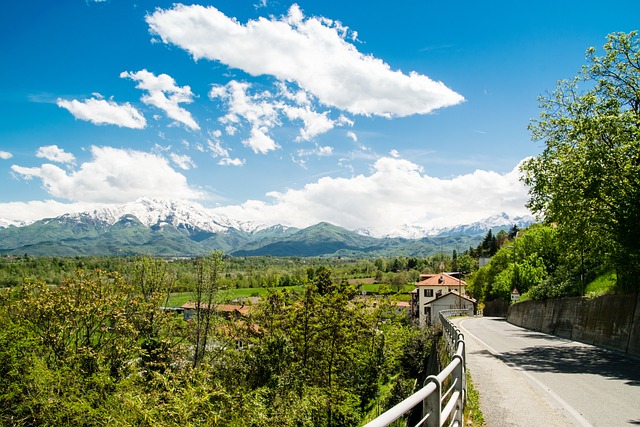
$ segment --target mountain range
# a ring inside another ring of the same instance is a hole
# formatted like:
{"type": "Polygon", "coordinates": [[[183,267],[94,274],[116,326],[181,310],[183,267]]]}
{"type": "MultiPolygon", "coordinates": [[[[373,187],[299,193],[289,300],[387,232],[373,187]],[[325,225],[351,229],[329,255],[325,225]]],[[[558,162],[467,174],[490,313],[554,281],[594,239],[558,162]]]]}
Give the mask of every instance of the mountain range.
{"type": "Polygon", "coordinates": [[[512,217],[503,213],[475,223],[448,228],[430,229],[414,226],[406,226],[385,235],[374,236],[372,230],[362,229],[352,231],[324,222],[302,229],[280,225],[270,226],[249,222],[244,222],[213,214],[200,205],[191,202],[158,200],[143,198],[134,202],[81,213],[73,213],[16,226],[0,219],[0,254],[44,256],[125,255],[145,254],[157,256],[195,256],[218,250],[236,256],[343,256],[356,257],[389,256],[428,256],[440,252],[450,253],[455,249],[459,251],[477,246],[489,229],[495,232],[502,229],[509,230],[514,224],[521,228],[533,223],[533,217],[512,217]]]}

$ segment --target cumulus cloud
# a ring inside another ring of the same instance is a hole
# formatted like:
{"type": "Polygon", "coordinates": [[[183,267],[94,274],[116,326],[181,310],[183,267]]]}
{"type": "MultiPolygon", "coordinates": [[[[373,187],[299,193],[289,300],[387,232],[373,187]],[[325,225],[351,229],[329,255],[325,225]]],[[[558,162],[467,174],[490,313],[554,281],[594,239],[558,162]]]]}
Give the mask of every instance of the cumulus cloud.
{"type": "Polygon", "coordinates": [[[232,135],[236,133],[237,129],[243,122],[247,122],[251,127],[250,136],[242,142],[256,152],[266,153],[280,147],[268,134],[269,130],[276,126],[281,124],[277,108],[270,93],[263,92],[251,95],[247,92],[251,85],[243,82],[231,81],[226,86],[216,85],[212,86],[208,96],[212,99],[220,98],[228,105],[228,113],[219,119],[221,123],[227,125],[226,130],[228,134],[232,135]]]}
{"type": "MultiPolygon", "coordinates": [[[[230,158],[230,149],[224,147],[220,141],[216,140],[207,140],[207,146],[211,154],[215,158],[221,158],[218,162],[219,165],[228,166],[241,166],[245,164],[245,160],[237,158],[230,158]]],[[[220,136],[219,133],[214,133],[213,135],[215,139],[220,136]]]]}
{"type": "Polygon", "coordinates": [[[192,103],[194,95],[189,86],[179,87],[171,76],[164,74],[156,75],[144,69],[137,72],[121,72],[120,78],[128,78],[138,82],[136,87],[147,92],[141,99],[145,104],[153,106],[164,111],[167,116],[183,124],[193,130],[200,130],[199,126],[190,113],[178,105],[182,103],[192,103]]]}
{"type": "Polygon", "coordinates": [[[134,107],[130,103],[119,104],[111,100],[106,100],[99,97],[94,97],[83,101],[75,100],[66,100],[59,98],[56,102],[58,106],[67,110],[77,119],[88,121],[97,125],[109,124],[135,129],[142,129],[146,127],[146,120],[142,114],[134,107]]]}
{"type": "Polygon", "coordinates": [[[223,146],[220,142],[221,141],[216,141],[208,140],[207,145],[213,157],[229,157],[229,150],[223,146]]]}
{"type": "Polygon", "coordinates": [[[57,145],[51,145],[40,147],[36,152],[36,157],[40,158],[44,158],[51,161],[61,163],[72,163],[75,161],[75,157],[73,154],[65,152],[64,149],[59,148],[57,145]]]}
{"type": "Polygon", "coordinates": [[[219,165],[226,166],[243,166],[245,163],[245,159],[233,158],[226,157],[221,159],[218,163],[219,165]]]}
{"type": "Polygon", "coordinates": [[[351,123],[342,116],[335,121],[329,117],[329,111],[317,112],[310,99],[310,95],[301,90],[293,92],[283,83],[276,84],[277,92],[261,91],[254,93],[249,92],[253,85],[233,80],[224,85],[213,85],[208,96],[213,100],[221,100],[226,106],[228,112],[218,119],[224,126],[228,135],[235,135],[245,122],[250,128],[249,135],[244,141],[245,145],[249,147],[256,153],[264,153],[281,148],[270,135],[271,130],[282,125],[282,117],[292,122],[302,122],[299,135],[295,141],[309,141],[321,134],[328,132],[337,125],[342,126],[351,123]]]}
{"type": "Polygon", "coordinates": [[[64,203],[53,200],[42,200],[40,201],[14,202],[0,203],[0,218],[11,222],[28,224],[44,218],[54,218],[69,213],[77,213],[95,209],[99,205],[82,203],[64,203]]]}
{"type": "Polygon", "coordinates": [[[13,172],[26,180],[40,179],[45,189],[51,196],[73,201],[100,203],[118,203],[130,201],[142,197],[197,199],[203,197],[202,193],[189,187],[185,176],[175,171],[162,156],[139,151],[93,146],[91,148],[92,160],[82,164],[75,171],[66,171],[53,164],[44,164],[38,167],[24,167],[17,165],[12,166],[13,172]]]}
{"type": "Polygon", "coordinates": [[[181,169],[188,170],[196,167],[195,163],[191,157],[187,155],[181,155],[174,153],[170,153],[169,156],[174,163],[181,169]]]}
{"type": "Polygon", "coordinates": [[[296,139],[299,141],[308,141],[321,134],[325,133],[334,128],[335,122],[327,117],[328,112],[320,113],[317,112],[308,107],[298,107],[284,106],[283,109],[285,115],[291,120],[303,120],[304,126],[300,131],[300,136],[296,139]]]}
{"type": "Polygon", "coordinates": [[[436,109],[461,103],[464,98],[443,84],[415,72],[406,73],[393,69],[380,59],[362,53],[347,39],[356,35],[336,21],[320,17],[307,18],[295,3],[290,9],[288,15],[280,18],[250,20],[245,25],[228,16],[212,6],[188,5],[179,4],[170,9],[159,9],[146,17],[151,32],[159,36],[165,44],[173,44],[189,52],[195,60],[203,58],[218,61],[230,67],[240,69],[254,76],[270,75],[282,81],[294,82],[325,105],[339,108],[353,114],[397,117],[428,113],[436,109]]]}
{"type": "Polygon", "coordinates": [[[13,155],[9,152],[4,151],[0,150],[0,159],[5,160],[7,160],[13,157],[13,155]]]}
{"type": "Polygon", "coordinates": [[[240,205],[217,208],[216,212],[240,219],[259,221],[272,224],[281,223],[302,228],[325,220],[349,229],[367,227],[381,234],[387,233],[406,224],[421,225],[426,227],[454,225],[476,221],[502,211],[517,215],[526,213],[527,190],[519,180],[519,164],[511,172],[504,174],[481,170],[447,179],[431,177],[417,164],[400,158],[386,157],[377,160],[371,174],[345,178],[324,177],[299,189],[291,189],[284,192],[271,192],[272,203],[250,200],[240,205]]]}
{"type": "Polygon", "coordinates": [[[280,147],[267,133],[267,129],[263,127],[262,128],[254,127],[251,131],[250,137],[242,141],[243,145],[244,145],[252,149],[256,153],[260,153],[265,154],[280,147]]]}

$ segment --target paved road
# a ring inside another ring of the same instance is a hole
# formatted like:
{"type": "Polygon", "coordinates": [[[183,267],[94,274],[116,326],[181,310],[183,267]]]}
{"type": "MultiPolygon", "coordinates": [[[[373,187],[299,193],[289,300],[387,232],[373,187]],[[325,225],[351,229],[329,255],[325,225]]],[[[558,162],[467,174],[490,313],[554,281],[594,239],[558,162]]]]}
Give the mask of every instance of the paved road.
{"type": "Polygon", "coordinates": [[[489,427],[518,426],[601,426],[606,427],[640,425],[640,360],[599,348],[516,327],[499,318],[467,318],[455,320],[465,336],[468,368],[475,385],[480,394],[480,405],[489,427]]]}

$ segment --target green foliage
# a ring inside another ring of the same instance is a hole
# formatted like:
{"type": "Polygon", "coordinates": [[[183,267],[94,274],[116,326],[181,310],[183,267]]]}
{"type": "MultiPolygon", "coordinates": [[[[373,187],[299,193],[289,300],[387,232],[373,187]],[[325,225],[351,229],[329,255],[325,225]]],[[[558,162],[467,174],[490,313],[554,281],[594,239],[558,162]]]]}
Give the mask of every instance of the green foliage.
{"type": "MultiPolygon", "coordinates": [[[[545,150],[538,156],[523,163],[524,181],[530,188],[529,206],[534,212],[544,215],[547,221],[557,224],[563,251],[573,255],[573,265],[580,264],[581,274],[595,276],[597,272],[588,268],[592,266],[610,265],[616,269],[619,289],[627,291],[637,291],[640,286],[640,176],[640,46],[636,32],[610,34],[604,48],[605,56],[597,56],[594,47],[587,51],[588,63],[577,77],[569,81],[560,81],[554,93],[540,99],[542,111],[538,120],[532,122],[530,128],[534,139],[545,142],[545,150]]],[[[561,280],[555,283],[562,287],[561,280]]]]}
{"type": "Polygon", "coordinates": [[[555,274],[561,261],[558,235],[557,230],[553,227],[538,224],[532,226],[518,234],[519,237],[513,240],[505,240],[502,246],[491,259],[488,265],[481,268],[469,278],[469,292],[481,301],[488,301],[496,299],[509,300],[511,291],[515,288],[522,294],[534,288],[538,288],[536,298],[542,295],[540,291],[551,283],[550,277],[555,274]]]}
{"type": "Polygon", "coordinates": [[[467,396],[467,403],[465,407],[465,425],[473,427],[483,427],[487,425],[480,407],[480,397],[479,393],[475,387],[469,369],[466,372],[467,396]]]}
{"type": "MultiPolygon", "coordinates": [[[[218,290],[227,284],[222,262],[236,263],[215,252],[207,258],[175,264],[149,258],[108,261],[121,268],[122,274],[96,269],[81,269],[55,287],[31,277],[16,287],[0,289],[0,425],[25,426],[43,425],[194,426],[356,426],[374,406],[390,404],[406,393],[414,372],[422,372],[430,346],[430,337],[408,326],[404,318],[398,317],[385,299],[360,299],[358,287],[350,285],[327,266],[313,265],[312,282],[306,282],[302,292],[292,292],[293,287],[271,288],[262,302],[256,305],[250,317],[223,317],[212,311],[208,321],[203,312],[201,321],[187,322],[159,309],[175,282],[178,271],[197,277],[202,304],[218,303],[218,290]],[[378,399],[381,389],[390,390],[393,397],[378,399]]],[[[365,272],[366,264],[356,268],[365,272]]]]}
{"type": "Polygon", "coordinates": [[[587,285],[585,291],[585,295],[590,296],[597,296],[609,293],[615,290],[616,282],[616,277],[615,273],[608,272],[599,276],[587,285]]]}

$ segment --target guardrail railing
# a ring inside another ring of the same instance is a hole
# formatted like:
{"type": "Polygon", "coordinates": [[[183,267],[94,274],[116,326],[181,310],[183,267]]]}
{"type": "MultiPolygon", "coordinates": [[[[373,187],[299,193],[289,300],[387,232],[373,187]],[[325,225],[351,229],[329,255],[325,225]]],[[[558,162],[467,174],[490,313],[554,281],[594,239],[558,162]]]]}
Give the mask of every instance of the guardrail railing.
{"type": "Polygon", "coordinates": [[[415,427],[464,426],[463,415],[466,399],[466,361],[464,337],[460,331],[448,318],[467,314],[467,310],[448,310],[439,312],[439,316],[443,329],[443,333],[451,361],[439,374],[430,376],[425,379],[423,388],[365,425],[365,427],[386,427],[410,412],[418,405],[422,403],[422,417],[415,427]]]}

